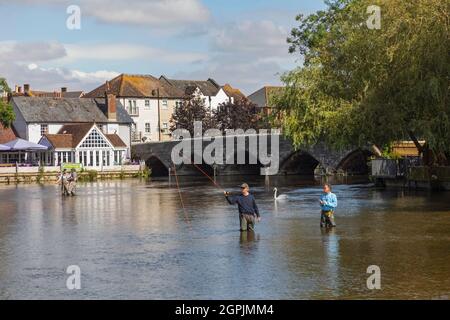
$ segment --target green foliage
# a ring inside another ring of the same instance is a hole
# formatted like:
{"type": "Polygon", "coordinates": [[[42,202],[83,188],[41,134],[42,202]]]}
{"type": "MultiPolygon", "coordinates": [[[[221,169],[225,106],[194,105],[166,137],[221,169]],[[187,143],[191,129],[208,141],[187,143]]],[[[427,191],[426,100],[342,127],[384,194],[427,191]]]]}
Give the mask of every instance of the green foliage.
{"type": "Polygon", "coordinates": [[[194,135],[194,121],[201,121],[202,123],[203,132],[208,129],[212,127],[211,113],[208,109],[205,104],[204,99],[196,95],[192,95],[189,99],[184,102],[182,106],[175,109],[171,119],[171,124],[170,128],[171,132],[175,131],[177,129],[185,129],[189,131],[192,138],[194,135]]]}
{"type": "Polygon", "coordinates": [[[223,132],[227,129],[241,129],[245,130],[249,129],[253,129],[257,130],[261,124],[260,117],[257,111],[257,106],[248,99],[241,99],[232,103],[229,101],[218,106],[217,110],[213,110],[212,120],[213,126],[223,132]]]}
{"type": "Polygon", "coordinates": [[[296,145],[310,145],[322,140],[338,148],[348,146],[362,146],[372,143],[382,147],[394,141],[411,137],[425,139],[431,148],[437,152],[450,152],[450,109],[448,104],[450,60],[448,55],[449,35],[448,3],[439,0],[329,0],[327,9],[308,16],[298,16],[299,27],[293,29],[289,40],[291,52],[297,52],[304,56],[304,65],[282,76],[287,88],[271,101],[279,109],[277,117],[281,117],[284,132],[293,138],[296,145]],[[365,24],[369,15],[365,12],[370,4],[381,6],[381,29],[370,30],[365,24]]]}
{"type": "Polygon", "coordinates": [[[86,171],[81,171],[79,176],[78,177],[78,181],[83,182],[91,182],[96,181],[98,176],[98,172],[95,170],[84,170],[86,171]]]}
{"type": "Polygon", "coordinates": [[[151,169],[149,167],[145,166],[143,170],[140,173],[140,177],[147,180],[150,178],[151,174],[151,169]]]}
{"type": "MultiPolygon", "coordinates": [[[[11,126],[11,125],[15,119],[15,114],[11,105],[11,104],[7,103],[5,98],[0,98],[0,124],[7,128],[11,126]]],[[[5,79],[4,78],[0,78],[0,94],[4,93],[8,94],[12,92],[11,91],[5,79]]]]}

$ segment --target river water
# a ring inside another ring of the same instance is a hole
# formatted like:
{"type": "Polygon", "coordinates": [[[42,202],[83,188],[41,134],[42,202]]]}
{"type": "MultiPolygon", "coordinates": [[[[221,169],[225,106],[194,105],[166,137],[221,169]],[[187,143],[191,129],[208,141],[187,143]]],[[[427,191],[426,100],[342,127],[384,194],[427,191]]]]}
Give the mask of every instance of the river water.
{"type": "MultiPolygon", "coordinates": [[[[298,177],[276,178],[247,177],[264,219],[257,225],[255,233],[239,233],[237,209],[227,204],[220,190],[204,177],[180,178],[180,189],[186,210],[182,209],[175,182],[166,179],[157,181],[121,180],[80,184],[77,197],[61,198],[57,185],[36,185],[0,186],[0,299],[119,299],[123,298],[150,299],[348,299],[356,298],[448,299],[450,294],[450,193],[437,193],[377,190],[367,183],[355,181],[335,185],[333,191],[338,195],[339,205],[336,215],[337,228],[331,231],[320,230],[318,200],[321,191],[319,181],[303,180],[298,177]],[[81,271],[81,290],[68,290],[66,267],[77,264],[81,271]],[[381,272],[381,290],[369,290],[366,283],[368,276],[367,267],[377,265],[381,272]],[[283,201],[274,201],[272,190],[274,186],[289,197],[283,201]]],[[[222,187],[235,191],[243,176],[217,180],[222,187]]]]}

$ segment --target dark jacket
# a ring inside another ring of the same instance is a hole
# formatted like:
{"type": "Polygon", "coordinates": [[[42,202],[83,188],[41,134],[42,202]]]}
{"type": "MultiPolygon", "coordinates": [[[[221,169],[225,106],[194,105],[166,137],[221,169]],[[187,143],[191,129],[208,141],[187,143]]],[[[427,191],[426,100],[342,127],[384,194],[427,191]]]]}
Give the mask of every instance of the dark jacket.
{"type": "Polygon", "coordinates": [[[226,196],[226,198],[230,205],[238,204],[238,209],[240,214],[248,214],[255,215],[258,217],[260,217],[259,211],[255,200],[254,196],[250,194],[246,195],[248,196],[241,195],[231,196],[226,196]]]}

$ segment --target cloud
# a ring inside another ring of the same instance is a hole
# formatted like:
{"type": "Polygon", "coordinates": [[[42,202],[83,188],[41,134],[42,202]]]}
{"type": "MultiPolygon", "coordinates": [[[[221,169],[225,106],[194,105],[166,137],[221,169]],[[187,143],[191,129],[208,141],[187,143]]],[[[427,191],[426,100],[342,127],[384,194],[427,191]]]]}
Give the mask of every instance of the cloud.
{"type": "Polygon", "coordinates": [[[28,62],[29,61],[45,61],[52,60],[64,57],[67,54],[64,46],[57,42],[33,42],[21,43],[13,41],[0,41],[0,61],[28,62]]]}
{"type": "Polygon", "coordinates": [[[119,72],[107,70],[90,72],[64,67],[84,60],[88,60],[93,62],[106,60],[111,61],[141,61],[145,63],[154,61],[172,64],[186,64],[201,61],[207,58],[207,54],[172,51],[140,45],[111,43],[107,44],[63,44],[56,42],[28,42],[0,41],[0,76],[6,78],[10,85],[29,83],[36,89],[43,90],[52,90],[61,86],[68,86],[79,89],[89,90],[101,83],[116,76],[119,72]],[[54,67],[45,67],[49,65],[54,67]]]}
{"type": "Polygon", "coordinates": [[[77,70],[72,70],[65,68],[43,68],[36,64],[21,64],[0,62],[0,70],[1,76],[6,78],[10,86],[13,87],[17,84],[20,85],[26,83],[31,84],[33,90],[47,90],[51,91],[56,90],[61,86],[67,87],[71,90],[89,90],[96,86],[118,75],[118,73],[113,71],[105,71],[85,72],[77,70]]]}
{"type": "Polygon", "coordinates": [[[93,60],[112,60],[116,61],[125,60],[138,60],[145,61],[154,60],[171,63],[190,63],[206,59],[207,55],[204,53],[172,51],[160,48],[155,48],[142,45],[119,43],[105,43],[101,44],[68,44],[64,45],[67,51],[66,61],[93,60]]]}
{"type": "MultiPolygon", "coordinates": [[[[210,19],[210,13],[207,7],[202,4],[200,0],[133,0],[132,2],[121,0],[80,0],[75,2],[67,0],[15,0],[14,4],[31,5],[47,5],[56,6],[56,5],[68,7],[70,5],[75,4],[79,6],[81,10],[81,18],[85,15],[92,17],[99,21],[106,23],[146,26],[169,29],[180,28],[189,25],[196,25],[203,24],[210,19]]],[[[0,0],[0,4],[3,3],[10,4],[11,0],[0,0]]]]}
{"type": "Polygon", "coordinates": [[[286,41],[288,34],[284,27],[276,25],[273,21],[244,21],[234,25],[226,26],[213,32],[212,37],[212,46],[214,50],[223,53],[237,53],[251,55],[276,57],[281,56],[286,57],[288,54],[288,45],[286,41]]]}
{"type": "Polygon", "coordinates": [[[249,95],[264,85],[280,85],[280,75],[295,65],[295,57],[288,53],[287,32],[285,28],[270,21],[264,20],[260,21],[244,20],[234,25],[225,25],[220,28],[216,28],[210,35],[210,55],[208,60],[193,71],[179,71],[172,76],[182,78],[206,79],[212,77],[221,84],[228,83],[240,89],[249,95]]]}

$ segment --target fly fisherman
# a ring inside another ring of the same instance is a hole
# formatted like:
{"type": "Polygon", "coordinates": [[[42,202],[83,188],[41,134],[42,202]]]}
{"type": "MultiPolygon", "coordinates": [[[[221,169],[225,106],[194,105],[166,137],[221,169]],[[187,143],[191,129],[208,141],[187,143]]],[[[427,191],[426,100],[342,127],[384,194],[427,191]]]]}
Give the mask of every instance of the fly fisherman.
{"type": "Polygon", "coordinates": [[[327,183],[323,187],[323,193],[319,200],[321,207],[321,215],[320,226],[321,228],[325,227],[329,228],[330,227],[335,227],[336,225],[334,219],[334,211],[337,206],[337,198],[335,194],[331,192],[331,185],[327,183]]]}
{"type": "Polygon", "coordinates": [[[237,204],[238,206],[240,222],[240,232],[249,231],[253,231],[256,220],[258,223],[261,219],[257,205],[254,196],[249,193],[249,187],[247,183],[243,183],[240,187],[241,187],[241,195],[232,196],[226,191],[224,191],[225,196],[229,204],[232,205],[237,204]]]}

